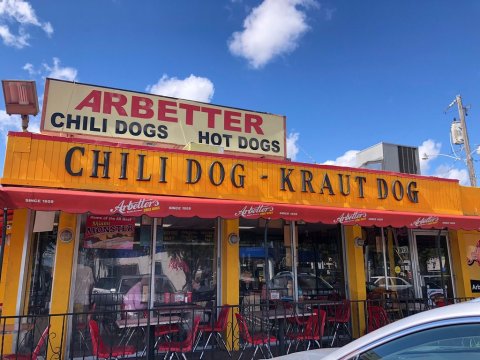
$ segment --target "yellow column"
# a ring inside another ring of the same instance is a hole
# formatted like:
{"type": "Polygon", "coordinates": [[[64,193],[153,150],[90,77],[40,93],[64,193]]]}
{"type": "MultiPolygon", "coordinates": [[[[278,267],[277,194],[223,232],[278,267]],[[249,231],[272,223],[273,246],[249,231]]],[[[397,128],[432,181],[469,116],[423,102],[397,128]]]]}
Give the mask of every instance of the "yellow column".
{"type": "MultiPolygon", "coordinates": [[[[50,314],[64,314],[69,312],[70,292],[70,286],[72,282],[72,274],[75,245],[76,215],[62,212],[59,219],[58,232],[54,270],[50,311],[50,314]],[[61,241],[60,234],[67,229],[73,232],[73,238],[69,242],[61,241]]],[[[58,335],[50,339],[51,345],[55,352],[61,351],[65,357],[65,351],[68,319],[63,316],[51,316],[51,324],[50,333],[54,333],[58,335]],[[60,335],[63,333],[63,340],[60,335]]]]}
{"type": "MultiPolygon", "coordinates": [[[[4,262],[2,272],[2,283],[5,282],[5,291],[3,301],[2,316],[13,316],[24,315],[23,311],[25,298],[24,287],[26,279],[24,275],[26,267],[26,261],[28,257],[28,231],[30,220],[30,212],[25,209],[14,211],[12,226],[12,231],[8,248],[8,256],[4,257],[4,262]]],[[[0,338],[3,343],[3,350],[6,354],[11,351],[13,344],[13,340],[12,335],[7,335],[2,339],[0,338]]],[[[15,319],[6,319],[6,324],[15,324],[15,319]]]]}
{"type": "Polygon", "coordinates": [[[357,338],[365,333],[365,313],[364,300],[366,300],[366,280],[364,266],[364,260],[363,247],[355,245],[355,238],[362,238],[362,229],[358,226],[344,226],[345,244],[345,248],[347,261],[348,285],[348,290],[352,304],[352,324],[353,336],[357,338]]]}
{"type": "Polygon", "coordinates": [[[9,253],[10,245],[11,231],[7,229],[7,237],[5,242],[3,260],[2,272],[2,276],[0,284],[0,303],[3,304],[4,302],[5,291],[6,283],[6,268],[8,264],[9,253]]]}
{"type": "MultiPolygon", "coordinates": [[[[234,244],[230,244],[227,237],[232,233],[239,234],[239,222],[238,218],[233,220],[224,220],[223,223],[221,237],[221,269],[222,273],[221,278],[222,305],[226,304],[239,306],[239,281],[240,277],[239,254],[239,243],[234,244]]],[[[236,331],[227,331],[226,345],[232,350],[232,343],[234,348],[237,348],[238,343],[234,343],[233,339],[238,339],[238,326],[231,326],[236,331]]],[[[236,325],[236,321],[233,314],[230,314],[234,324],[236,325]]],[[[237,311],[238,307],[234,309],[237,311]]]]}
{"type": "Polygon", "coordinates": [[[480,294],[472,292],[470,280],[480,280],[480,259],[477,255],[477,245],[480,238],[480,233],[475,231],[466,231],[460,230],[458,231],[449,231],[450,248],[452,260],[452,274],[453,274],[457,297],[478,297],[480,294]],[[474,261],[469,265],[469,259],[474,261]]]}

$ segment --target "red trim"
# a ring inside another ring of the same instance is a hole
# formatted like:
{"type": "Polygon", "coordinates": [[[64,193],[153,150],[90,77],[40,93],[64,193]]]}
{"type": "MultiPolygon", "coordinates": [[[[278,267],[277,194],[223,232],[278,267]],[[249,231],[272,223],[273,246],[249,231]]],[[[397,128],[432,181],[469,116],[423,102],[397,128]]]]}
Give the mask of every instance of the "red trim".
{"type": "Polygon", "coordinates": [[[81,191],[58,189],[15,187],[1,187],[0,192],[0,207],[9,209],[28,208],[33,210],[48,211],[60,210],[71,213],[84,213],[89,212],[99,215],[120,214],[131,216],[148,215],[152,217],[163,217],[167,216],[213,218],[220,217],[228,219],[239,218],[263,218],[293,220],[299,220],[315,223],[320,222],[328,224],[336,224],[387,227],[385,226],[431,229],[441,229],[448,228],[453,229],[480,230],[480,216],[469,216],[399,212],[361,209],[350,209],[321,206],[315,206],[215,199],[146,195],[81,191]]]}
{"type": "Polygon", "coordinates": [[[194,151],[190,151],[179,149],[173,149],[164,147],[152,146],[138,145],[107,141],[103,140],[95,140],[70,136],[66,137],[26,132],[13,132],[8,132],[8,137],[24,137],[41,140],[74,143],[72,142],[128,149],[133,149],[184,154],[224,158],[228,158],[237,160],[252,161],[260,163],[269,163],[278,165],[304,167],[336,171],[349,171],[357,173],[374,174],[382,177],[389,176],[394,176],[400,178],[428,180],[442,182],[453,182],[458,183],[458,180],[411,174],[405,174],[396,172],[372,170],[371,169],[344,167],[345,166],[325,165],[313,164],[280,160],[268,158],[260,158],[253,156],[240,155],[240,152],[234,155],[224,154],[216,154],[194,151]]]}

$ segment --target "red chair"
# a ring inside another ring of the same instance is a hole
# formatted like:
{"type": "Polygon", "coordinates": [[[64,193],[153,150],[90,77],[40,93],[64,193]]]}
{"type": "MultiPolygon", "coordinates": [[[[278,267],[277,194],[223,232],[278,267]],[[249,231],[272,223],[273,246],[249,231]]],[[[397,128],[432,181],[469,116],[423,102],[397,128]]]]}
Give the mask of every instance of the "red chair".
{"type": "Polygon", "coordinates": [[[298,331],[303,328],[306,324],[308,320],[308,316],[299,315],[295,310],[293,304],[287,303],[285,303],[284,308],[295,312],[295,316],[290,317],[286,318],[288,325],[286,332],[287,333],[288,333],[293,329],[294,331],[298,331]]]}
{"type": "Polygon", "coordinates": [[[92,355],[96,356],[102,359],[117,359],[117,358],[135,354],[137,352],[134,346],[130,345],[113,346],[107,347],[104,342],[99,333],[98,323],[94,320],[90,319],[89,322],[89,326],[93,351],[92,355]]]}
{"type": "Polygon", "coordinates": [[[86,320],[85,318],[85,314],[77,314],[75,319],[75,328],[78,332],[80,336],[81,340],[81,344],[84,344],[88,351],[90,349],[87,342],[88,330],[89,326],[88,322],[92,317],[94,313],[96,308],[96,304],[94,302],[86,315],[86,320]]]}
{"type": "Polygon", "coordinates": [[[157,339],[155,344],[154,347],[156,347],[159,342],[164,338],[170,341],[169,336],[176,333],[179,333],[181,329],[179,325],[180,324],[166,324],[164,325],[159,325],[155,327],[155,332],[154,330],[155,338],[157,339]]]}
{"type": "Polygon", "coordinates": [[[309,316],[304,329],[299,331],[295,333],[287,334],[287,336],[291,341],[287,350],[287,354],[289,353],[291,346],[293,342],[297,342],[296,351],[301,342],[308,342],[306,350],[309,350],[312,342],[316,343],[319,348],[321,347],[321,341],[322,337],[323,337],[326,319],[326,311],[322,310],[314,310],[313,314],[309,316]]]}
{"type": "Polygon", "coordinates": [[[333,345],[341,327],[347,335],[351,338],[351,334],[349,328],[350,315],[351,313],[350,301],[344,299],[341,304],[335,306],[335,311],[333,316],[327,318],[328,323],[331,324],[331,328],[333,331],[331,346],[333,345]]]}
{"type": "Polygon", "coordinates": [[[42,348],[46,341],[49,335],[50,324],[44,330],[37,344],[32,353],[26,354],[11,354],[3,355],[2,359],[13,360],[36,360],[40,353],[42,348]]]}
{"type": "Polygon", "coordinates": [[[368,306],[367,308],[368,320],[367,331],[370,332],[375,330],[388,324],[389,324],[388,314],[387,313],[385,309],[379,306],[368,306]]]}
{"type": "Polygon", "coordinates": [[[214,324],[205,324],[199,325],[199,333],[197,342],[195,348],[199,343],[202,335],[209,334],[203,350],[200,356],[200,360],[203,357],[205,349],[209,344],[210,340],[213,336],[217,344],[221,349],[222,346],[227,352],[230,358],[231,354],[226,345],[226,343],[223,338],[222,333],[227,329],[228,317],[230,310],[230,305],[224,305],[222,307],[217,320],[214,324]]]}
{"type": "Polygon", "coordinates": [[[184,360],[187,360],[185,353],[190,352],[193,350],[196,337],[200,321],[200,317],[198,315],[193,321],[192,327],[190,331],[185,339],[181,341],[175,341],[160,343],[156,349],[160,352],[164,352],[166,353],[164,358],[166,359],[169,354],[171,354],[170,359],[175,355],[178,357],[179,354],[181,354],[184,360]]]}
{"type": "Polygon", "coordinates": [[[259,348],[264,357],[266,357],[262,347],[265,346],[269,356],[273,358],[272,353],[270,349],[270,342],[275,342],[278,340],[275,336],[262,333],[257,333],[252,336],[249,331],[246,322],[244,318],[241,314],[237,313],[235,315],[239,328],[240,335],[240,339],[243,340],[244,344],[241,350],[238,360],[241,358],[248,344],[255,346],[255,349],[251,359],[254,359],[256,354],[259,348]]]}

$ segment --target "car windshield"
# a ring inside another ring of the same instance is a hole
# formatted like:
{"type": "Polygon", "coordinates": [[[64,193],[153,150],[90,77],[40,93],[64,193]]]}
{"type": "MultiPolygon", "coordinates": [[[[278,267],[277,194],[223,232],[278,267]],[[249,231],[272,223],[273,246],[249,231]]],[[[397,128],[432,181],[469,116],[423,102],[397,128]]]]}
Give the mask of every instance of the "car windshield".
{"type": "MultiPolygon", "coordinates": [[[[310,274],[298,274],[297,278],[298,280],[298,287],[304,292],[311,292],[315,290],[332,290],[333,288],[328,282],[321,277],[310,274]]],[[[288,287],[288,283],[292,281],[293,277],[291,273],[284,274],[280,274],[274,277],[271,282],[271,287],[274,289],[283,289],[288,287]]]]}
{"type": "Polygon", "coordinates": [[[433,328],[413,333],[400,338],[388,342],[366,352],[359,356],[359,360],[377,360],[381,359],[388,360],[419,359],[477,359],[480,347],[479,328],[479,324],[459,324],[433,328]]]}
{"type": "Polygon", "coordinates": [[[334,288],[322,278],[308,275],[299,275],[298,278],[298,287],[306,291],[318,289],[325,290],[330,290],[334,288]]]}
{"type": "Polygon", "coordinates": [[[117,279],[115,278],[101,278],[99,279],[98,279],[94,287],[100,289],[104,289],[110,291],[111,289],[115,290],[117,285],[117,279]]]}

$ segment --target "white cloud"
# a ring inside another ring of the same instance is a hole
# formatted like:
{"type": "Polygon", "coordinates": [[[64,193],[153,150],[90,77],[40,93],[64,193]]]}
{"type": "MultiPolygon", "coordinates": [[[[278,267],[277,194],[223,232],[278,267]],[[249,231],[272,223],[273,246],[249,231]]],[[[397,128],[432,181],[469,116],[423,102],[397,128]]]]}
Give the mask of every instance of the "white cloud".
{"type": "Polygon", "coordinates": [[[356,156],[359,151],[357,150],[347,150],[343,155],[339,157],[335,160],[328,160],[322,164],[326,165],[332,165],[341,166],[352,167],[356,167],[356,156]]]}
{"type": "Polygon", "coordinates": [[[465,168],[458,168],[445,163],[435,166],[433,171],[430,169],[434,163],[440,159],[443,161],[454,162],[456,161],[453,156],[450,161],[446,156],[441,154],[441,150],[442,144],[431,139],[428,139],[419,146],[419,152],[421,173],[424,175],[429,175],[442,178],[453,179],[459,180],[461,185],[469,185],[470,183],[468,172],[465,168]]]}
{"type": "Polygon", "coordinates": [[[433,175],[438,177],[450,179],[455,179],[459,180],[460,184],[463,185],[470,185],[470,182],[468,173],[466,169],[461,169],[455,168],[445,165],[441,165],[436,168],[434,173],[433,175]]]}
{"type": "Polygon", "coordinates": [[[182,80],[175,77],[169,78],[165,73],[156,84],[147,86],[146,91],[154,94],[179,98],[204,102],[210,102],[214,93],[214,84],[207,78],[194,76],[193,74],[182,80]]]}
{"type": "Polygon", "coordinates": [[[0,35],[5,45],[20,48],[28,46],[29,44],[28,40],[30,36],[27,32],[27,26],[35,26],[40,28],[50,37],[53,33],[53,28],[50,22],[41,22],[36,15],[34,10],[29,2],[21,0],[0,0],[0,35]],[[18,25],[18,34],[14,34],[11,29],[12,24],[18,25]]]}
{"type": "Polygon", "coordinates": [[[298,41],[305,32],[309,30],[304,9],[319,5],[313,0],[265,0],[258,7],[254,8],[244,21],[243,27],[243,31],[234,33],[228,43],[229,48],[231,53],[237,56],[246,58],[253,68],[261,68],[274,58],[274,57],[292,52],[298,45],[298,41]]]}
{"type": "MultiPolygon", "coordinates": [[[[8,115],[5,110],[0,110],[0,135],[3,139],[4,143],[8,142],[7,141],[7,136],[9,131],[22,131],[22,121],[20,115],[8,115]]],[[[36,117],[30,116],[29,121],[28,131],[38,133],[40,132],[40,119],[36,117]]]]}
{"type": "Polygon", "coordinates": [[[72,81],[77,80],[77,76],[78,70],[72,67],[64,67],[60,66],[60,59],[53,57],[53,66],[46,64],[42,64],[46,72],[46,77],[48,77],[63,80],[72,81]]]}
{"type": "Polygon", "coordinates": [[[28,46],[28,41],[29,35],[24,33],[17,35],[12,34],[7,26],[3,25],[0,25],[0,37],[3,41],[5,45],[10,46],[12,46],[18,48],[22,48],[26,46],[28,46]]]}
{"type": "Polygon", "coordinates": [[[431,139],[427,139],[418,148],[419,155],[420,159],[420,166],[421,174],[427,174],[430,167],[430,162],[438,157],[439,152],[440,154],[442,144],[431,139]]]}
{"type": "Polygon", "coordinates": [[[0,132],[5,134],[9,131],[17,131],[21,130],[21,119],[19,115],[8,115],[5,110],[0,110],[0,132]]]}
{"type": "Polygon", "coordinates": [[[78,76],[78,70],[72,67],[65,67],[61,66],[61,62],[59,58],[55,57],[53,59],[53,64],[42,63],[40,67],[36,68],[33,64],[27,63],[23,66],[23,70],[27,71],[30,76],[39,76],[44,78],[47,77],[53,78],[61,80],[74,81],[78,81],[77,74],[78,76]]]}
{"type": "Polygon", "coordinates": [[[23,68],[23,70],[27,71],[29,74],[29,75],[33,76],[37,74],[37,72],[36,72],[34,67],[33,64],[29,63],[26,63],[23,68]]]}
{"type": "MultiPolygon", "coordinates": [[[[5,110],[0,110],[0,133],[6,134],[9,131],[22,131],[21,125],[22,121],[20,115],[8,115],[5,110]]],[[[30,115],[29,120],[28,132],[34,132],[39,133],[40,123],[40,119],[30,115]]]]}
{"type": "Polygon", "coordinates": [[[297,155],[299,151],[299,146],[297,145],[299,138],[299,133],[295,132],[291,132],[288,136],[286,140],[286,143],[287,157],[293,161],[295,161],[297,155]]]}
{"type": "Polygon", "coordinates": [[[51,36],[52,35],[54,31],[52,26],[51,23],[47,22],[42,25],[42,28],[46,33],[50,38],[51,36]]]}

